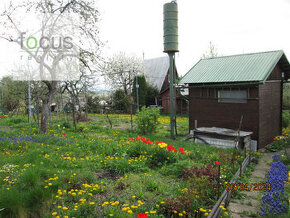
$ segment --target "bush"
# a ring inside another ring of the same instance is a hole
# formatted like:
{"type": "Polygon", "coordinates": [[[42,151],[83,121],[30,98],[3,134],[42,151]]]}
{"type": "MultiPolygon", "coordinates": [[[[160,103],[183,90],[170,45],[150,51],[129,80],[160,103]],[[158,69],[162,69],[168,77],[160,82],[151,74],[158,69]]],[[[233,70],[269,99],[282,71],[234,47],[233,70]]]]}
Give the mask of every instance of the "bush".
{"type": "Polygon", "coordinates": [[[284,110],[282,114],[282,127],[286,128],[290,126],[290,110],[284,110]]]}
{"type": "Polygon", "coordinates": [[[159,108],[148,108],[145,106],[143,106],[141,110],[137,112],[136,117],[137,129],[140,133],[144,134],[151,133],[155,132],[159,123],[158,120],[158,119],[160,116],[160,112],[159,108]]]}
{"type": "Polygon", "coordinates": [[[187,160],[183,160],[178,162],[177,162],[170,165],[165,165],[167,166],[162,167],[161,174],[166,176],[171,175],[175,176],[176,177],[182,177],[184,173],[183,170],[183,169],[188,168],[193,164],[187,160]]]}
{"type": "Polygon", "coordinates": [[[7,121],[11,124],[16,124],[28,122],[27,119],[27,117],[21,116],[14,116],[12,117],[7,119],[7,121]]]}
{"type": "Polygon", "coordinates": [[[285,149],[290,147],[290,139],[288,131],[289,131],[287,128],[285,131],[284,129],[283,135],[279,136],[277,136],[274,138],[274,142],[267,146],[266,145],[266,149],[272,152],[275,152],[280,150],[285,149]]]}
{"type": "Polygon", "coordinates": [[[62,123],[61,126],[63,128],[67,128],[68,129],[72,127],[71,123],[67,121],[66,121],[62,123]]]}
{"type": "Polygon", "coordinates": [[[147,163],[149,167],[154,168],[160,167],[166,164],[168,164],[175,163],[177,160],[177,158],[174,152],[170,152],[162,148],[156,147],[158,148],[154,148],[151,153],[152,154],[151,156],[153,157],[148,158],[147,163]]]}

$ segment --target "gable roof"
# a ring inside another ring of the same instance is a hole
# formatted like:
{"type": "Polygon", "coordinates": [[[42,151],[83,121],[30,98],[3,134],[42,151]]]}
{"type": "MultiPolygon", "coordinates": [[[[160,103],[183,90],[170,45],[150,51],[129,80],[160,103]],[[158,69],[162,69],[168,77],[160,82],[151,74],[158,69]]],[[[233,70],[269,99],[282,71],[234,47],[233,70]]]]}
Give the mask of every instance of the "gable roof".
{"type": "Polygon", "coordinates": [[[190,69],[188,73],[180,80],[179,84],[192,83],[210,83],[243,82],[266,81],[269,76],[276,65],[280,62],[282,69],[286,74],[290,74],[290,66],[288,61],[282,49],[277,51],[273,51],[256,53],[235,55],[229,56],[225,56],[212,58],[202,59],[194,66],[190,69]]]}
{"type": "Polygon", "coordinates": [[[169,60],[168,56],[164,56],[164,57],[149,59],[144,60],[144,76],[145,76],[147,81],[150,85],[155,86],[158,90],[160,92],[165,78],[169,69],[169,60]]]}

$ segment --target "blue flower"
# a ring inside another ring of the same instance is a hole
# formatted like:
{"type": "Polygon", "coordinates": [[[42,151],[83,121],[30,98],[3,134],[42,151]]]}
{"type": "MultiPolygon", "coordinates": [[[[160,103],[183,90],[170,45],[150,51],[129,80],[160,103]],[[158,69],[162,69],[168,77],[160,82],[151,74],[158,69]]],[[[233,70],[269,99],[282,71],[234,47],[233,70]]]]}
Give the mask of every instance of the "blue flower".
{"type": "Polygon", "coordinates": [[[286,166],[280,161],[281,155],[275,155],[272,157],[275,162],[273,162],[269,171],[267,174],[268,179],[266,183],[271,185],[271,189],[266,191],[263,197],[262,196],[261,212],[258,212],[261,216],[270,214],[279,215],[283,213],[287,210],[287,206],[286,199],[284,196],[284,187],[285,181],[288,181],[288,170],[286,166]]]}

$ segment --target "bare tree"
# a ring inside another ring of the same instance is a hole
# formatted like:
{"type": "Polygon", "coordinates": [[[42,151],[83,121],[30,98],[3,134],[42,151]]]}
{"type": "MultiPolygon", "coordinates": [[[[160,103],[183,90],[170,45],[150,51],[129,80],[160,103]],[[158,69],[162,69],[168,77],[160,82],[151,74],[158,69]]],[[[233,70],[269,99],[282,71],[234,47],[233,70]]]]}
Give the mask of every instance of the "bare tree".
{"type": "Polygon", "coordinates": [[[134,77],[138,74],[143,73],[143,62],[142,60],[138,58],[133,56],[129,56],[124,53],[120,53],[114,55],[106,61],[105,65],[104,65],[102,70],[105,77],[114,89],[122,89],[126,95],[129,95],[132,88],[134,77]]]}
{"type": "Polygon", "coordinates": [[[218,55],[217,49],[215,45],[210,41],[210,42],[209,46],[208,51],[207,51],[203,54],[201,58],[203,59],[207,58],[211,58],[219,56],[218,55]]]}
{"type": "Polygon", "coordinates": [[[85,64],[86,68],[91,65],[97,66],[95,64],[99,57],[99,49],[102,44],[98,37],[98,29],[96,25],[98,20],[99,14],[97,9],[95,9],[95,2],[92,0],[69,0],[65,1],[59,0],[54,1],[46,0],[27,0],[20,4],[16,5],[11,2],[9,8],[2,13],[0,24],[6,29],[0,36],[1,38],[17,44],[31,57],[37,65],[40,78],[46,89],[46,93],[41,96],[42,106],[41,125],[40,129],[44,134],[48,129],[49,107],[53,99],[57,89],[57,85],[59,81],[58,77],[59,72],[61,72],[61,62],[70,58],[78,59],[85,64]],[[70,25],[74,25],[74,20],[77,18],[79,22],[79,35],[85,40],[77,42],[76,41],[70,42],[74,49],[62,48],[53,48],[53,46],[47,47],[47,43],[42,47],[37,47],[34,52],[23,45],[23,36],[26,31],[21,29],[21,19],[23,19],[23,15],[28,16],[31,14],[37,14],[40,16],[42,24],[41,28],[38,32],[41,39],[49,39],[55,34],[59,34],[66,31],[66,27],[70,25]],[[62,23],[58,21],[65,16],[69,17],[72,22],[62,23]],[[78,55],[75,54],[70,51],[76,49],[78,50],[78,55]]]}

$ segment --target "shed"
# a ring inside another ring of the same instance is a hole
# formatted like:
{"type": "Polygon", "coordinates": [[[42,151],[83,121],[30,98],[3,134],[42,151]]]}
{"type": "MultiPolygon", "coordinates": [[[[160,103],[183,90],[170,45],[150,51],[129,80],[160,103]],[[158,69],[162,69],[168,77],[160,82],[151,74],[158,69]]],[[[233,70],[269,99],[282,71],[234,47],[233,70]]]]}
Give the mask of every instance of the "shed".
{"type": "Polygon", "coordinates": [[[238,129],[241,116],[243,116],[242,131],[253,132],[252,138],[257,144],[258,148],[261,148],[272,142],[274,137],[281,134],[283,83],[290,78],[290,66],[283,50],[274,51],[226,56],[212,58],[202,59],[190,69],[186,75],[180,80],[179,84],[186,84],[189,88],[189,124],[190,130],[200,127],[215,127],[233,129],[238,129]]]}
{"type": "MultiPolygon", "coordinates": [[[[168,55],[163,57],[148,59],[144,60],[144,74],[148,83],[153,86],[156,87],[159,93],[160,97],[160,105],[163,109],[162,110],[166,113],[170,113],[170,106],[169,85],[169,59],[168,55]]],[[[187,104],[185,100],[180,96],[176,92],[176,113],[179,114],[183,114],[187,113],[187,104]]],[[[176,78],[178,78],[178,75],[175,67],[176,78]]]]}

